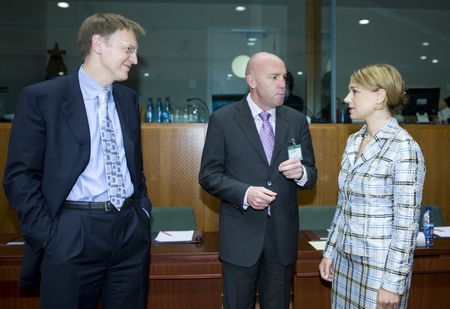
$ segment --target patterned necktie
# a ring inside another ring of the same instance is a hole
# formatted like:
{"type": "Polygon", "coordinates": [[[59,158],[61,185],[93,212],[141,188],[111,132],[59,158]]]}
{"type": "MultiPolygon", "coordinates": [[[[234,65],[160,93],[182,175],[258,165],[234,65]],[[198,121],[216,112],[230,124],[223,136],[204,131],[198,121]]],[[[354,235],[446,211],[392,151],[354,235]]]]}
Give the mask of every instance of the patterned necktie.
{"type": "Polygon", "coordinates": [[[104,89],[98,96],[99,102],[99,107],[98,114],[101,133],[101,137],[104,156],[108,189],[108,194],[109,200],[117,209],[121,208],[122,204],[126,197],[125,187],[123,181],[123,175],[121,169],[120,160],[113,126],[107,111],[107,105],[110,93],[108,89],[104,89]]]}
{"type": "Polygon", "coordinates": [[[272,127],[269,121],[269,116],[270,118],[271,114],[267,112],[261,112],[259,115],[260,117],[263,121],[260,131],[260,137],[266,156],[267,160],[270,166],[270,164],[274,147],[274,143],[275,139],[272,127]]]}
{"type": "MultiPolygon", "coordinates": [[[[263,122],[260,131],[260,137],[266,156],[269,166],[270,164],[274,147],[274,143],[275,139],[272,127],[269,121],[269,116],[270,118],[271,114],[267,112],[261,112],[259,115],[263,122]]],[[[271,208],[269,203],[267,210],[268,210],[268,216],[271,216],[271,208]]]]}

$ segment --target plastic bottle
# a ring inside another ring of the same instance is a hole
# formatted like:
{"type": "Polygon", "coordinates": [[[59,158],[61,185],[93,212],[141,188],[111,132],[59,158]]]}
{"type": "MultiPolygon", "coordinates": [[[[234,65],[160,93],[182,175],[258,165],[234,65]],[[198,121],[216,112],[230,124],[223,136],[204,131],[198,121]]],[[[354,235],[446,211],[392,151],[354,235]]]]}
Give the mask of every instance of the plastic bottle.
{"type": "Polygon", "coordinates": [[[345,123],[346,121],[346,116],[348,108],[348,104],[346,102],[342,101],[340,105],[339,112],[340,112],[339,116],[340,116],[339,122],[341,123],[345,123]]]}
{"type": "Polygon", "coordinates": [[[151,123],[153,120],[153,103],[152,98],[148,98],[147,108],[146,111],[146,115],[145,122],[147,123],[151,123]]]}
{"type": "Polygon", "coordinates": [[[169,123],[171,119],[170,102],[170,101],[169,97],[166,97],[163,110],[162,113],[162,122],[165,123],[169,123]]]}
{"type": "Polygon", "coordinates": [[[434,217],[433,215],[431,206],[426,206],[426,210],[423,216],[423,231],[425,236],[425,240],[426,246],[432,246],[434,243],[434,217]]]}
{"type": "Polygon", "coordinates": [[[197,123],[199,120],[199,110],[196,108],[194,108],[191,113],[192,118],[191,121],[193,123],[197,123]]]}
{"type": "Polygon", "coordinates": [[[162,121],[162,102],[161,98],[158,98],[157,101],[156,105],[156,109],[155,116],[153,122],[161,123],[162,121]]]}
{"type": "Polygon", "coordinates": [[[188,108],[185,108],[182,115],[182,123],[189,123],[189,112],[188,108]]]}

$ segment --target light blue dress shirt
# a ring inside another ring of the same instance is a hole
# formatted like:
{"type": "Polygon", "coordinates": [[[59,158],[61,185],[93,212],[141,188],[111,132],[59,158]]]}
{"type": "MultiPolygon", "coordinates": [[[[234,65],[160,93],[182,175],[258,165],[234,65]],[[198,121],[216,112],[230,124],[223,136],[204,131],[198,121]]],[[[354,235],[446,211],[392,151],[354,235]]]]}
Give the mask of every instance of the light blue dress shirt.
{"type": "MultiPolygon", "coordinates": [[[[97,96],[105,89],[99,84],[89,77],[81,66],[78,72],[81,90],[84,101],[89,126],[91,146],[90,160],[86,168],[77,180],[71,191],[67,197],[67,200],[75,201],[98,202],[108,201],[108,191],[103,153],[98,116],[98,109],[99,105],[97,96]]],[[[113,93],[113,85],[108,87],[111,93],[108,104],[108,114],[114,127],[120,160],[121,168],[124,173],[124,182],[126,195],[130,196],[134,193],[134,189],[127,166],[122,134],[121,127],[114,100],[113,93]]]]}

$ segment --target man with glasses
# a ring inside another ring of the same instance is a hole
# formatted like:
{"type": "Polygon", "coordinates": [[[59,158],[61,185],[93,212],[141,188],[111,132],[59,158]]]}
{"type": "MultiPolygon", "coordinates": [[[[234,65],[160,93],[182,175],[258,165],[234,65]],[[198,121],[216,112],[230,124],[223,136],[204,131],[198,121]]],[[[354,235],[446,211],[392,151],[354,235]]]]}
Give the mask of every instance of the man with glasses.
{"type": "Polygon", "coordinates": [[[137,23],[115,13],[99,13],[87,18],[82,24],[78,34],[78,43],[84,62],[78,71],[72,74],[25,87],[20,96],[11,130],[9,150],[3,183],[9,204],[17,211],[22,232],[26,241],[19,285],[40,285],[41,308],[50,309],[97,308],[99,299],[104,309],[135,308],[146,308],[148,281],[150,242],[151,244],[149,217],[152,202],[146,197],[146,185],[143,169],[141,145],[139,103],[136,92],[116,82],[127,80],[131,66],[137,64],[137,35],[145,35],[144,29],[137,23]]]}

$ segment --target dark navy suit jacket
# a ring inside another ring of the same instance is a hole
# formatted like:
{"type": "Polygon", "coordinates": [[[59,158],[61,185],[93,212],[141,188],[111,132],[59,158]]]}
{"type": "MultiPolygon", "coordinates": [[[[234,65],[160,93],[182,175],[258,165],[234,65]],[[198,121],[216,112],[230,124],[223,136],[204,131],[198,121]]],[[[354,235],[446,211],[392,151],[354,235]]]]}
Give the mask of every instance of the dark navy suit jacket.
{"type": "MultiPolygon", "coordinates": [[[[39,284],[39,267],[43,245],[47,242],[54,219],[79,176],[88,164],[90,155],[90,138],[88,122],[78,78],[78,72],[26,87],[21,92],[11,130],[9,148],[3,183],[5,194],[12,208],[17,211],[21,229],[26,241],[19,284],[24,286],[39,284]]],[[[151,201],[146,196],[146,187],[142,161],[139,104],[136,92],[120,84],[113,84],[113,94],[123,134],[123,140],[128,167],[134,187],[134,198],[138,200],[141,207],[151,214],[151,201]]]]}

